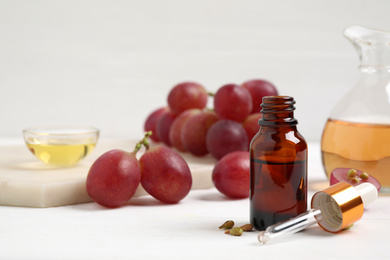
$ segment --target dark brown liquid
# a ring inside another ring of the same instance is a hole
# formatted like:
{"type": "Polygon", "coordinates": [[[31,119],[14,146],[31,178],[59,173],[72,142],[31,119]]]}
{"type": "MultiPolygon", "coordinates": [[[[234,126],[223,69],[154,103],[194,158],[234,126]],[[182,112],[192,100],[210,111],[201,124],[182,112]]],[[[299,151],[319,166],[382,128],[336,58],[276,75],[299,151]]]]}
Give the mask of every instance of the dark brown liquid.
{"type": "Polygon", "coordinates": [[[278,162],[270,162],[257,159],[251,159],[251,186],[250,203],[251,201],[250,220],[257,230],[264,230],[269,226],[278,222],[283,221],[301,214],[307,210],[307,195],[306,197],[307,182],[306,177],[307,165],[306,161],[278,162]]]}

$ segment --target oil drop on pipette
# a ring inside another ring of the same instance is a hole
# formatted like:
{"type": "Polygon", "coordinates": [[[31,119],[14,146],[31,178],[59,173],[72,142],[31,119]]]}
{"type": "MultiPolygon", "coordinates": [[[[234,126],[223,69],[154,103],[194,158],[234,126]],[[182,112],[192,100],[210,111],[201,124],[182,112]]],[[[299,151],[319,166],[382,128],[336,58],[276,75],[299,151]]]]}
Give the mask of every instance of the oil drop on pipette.
{"type": "Polygon", "coordinates": [[[266,230],[259,232],[258,239],[261,244],[265,244],[270,240],[279,237],[298,232],[316,223],[318,223],[323,230],[333,233],[336,233],[346,228],[357,221],[362,217],[364,211],[364,207],[374,201],[378,197],[378,192],[375,186],[370,183],[364,183],[354,187],[346,182],[340,182],[329,187],[322,191],[316,193],[312,198],[311,205],[312,209],[292,219],[269,226],[266,230]]]}

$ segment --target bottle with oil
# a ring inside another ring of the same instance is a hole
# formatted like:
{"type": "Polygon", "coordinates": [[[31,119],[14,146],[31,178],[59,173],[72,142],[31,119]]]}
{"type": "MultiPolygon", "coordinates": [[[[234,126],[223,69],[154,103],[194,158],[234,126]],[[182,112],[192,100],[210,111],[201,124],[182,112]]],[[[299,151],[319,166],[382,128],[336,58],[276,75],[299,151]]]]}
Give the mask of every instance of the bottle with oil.
{"type": "Polygon", "coordinates": [[[294,117],[295,102],[292,97],[284,96],[269,96],[262,99],[262,109],[263,117],[259,120],[260,130],[251,141],[250,152],[250,220],[252,225],[259,230],[264,230],[269,226],[278,222],[286,220],[307,211],[307,145],[304,139],[297,130],[297,121],[294,117]]]}
{"type": "Polygon", "coordinates": [[[354,168],[365,171],[379,180],[382,186],[380,194],[390,194],[390,69],[390,32],[357,26],[353,26],[346,29],[344,34],[354,45],[360,57],[360,77],[356,85],[339,102],[332,111],[323,131],[321,144],[322,160],[328,178],[334,168],[341,167],[354,168]]]}

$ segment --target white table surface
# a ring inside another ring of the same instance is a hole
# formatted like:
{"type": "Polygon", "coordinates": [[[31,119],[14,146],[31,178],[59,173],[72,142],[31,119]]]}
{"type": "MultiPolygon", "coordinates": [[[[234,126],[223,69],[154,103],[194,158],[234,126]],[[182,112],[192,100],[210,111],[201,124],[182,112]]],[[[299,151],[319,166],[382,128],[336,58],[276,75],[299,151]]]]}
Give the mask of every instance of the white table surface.
{"type": "MultiPolygon", "coordinates": [[[[367,209],[362,219],[349,230],[336,234],[327,233],[315,225],[302,232],[279,239],[262,246],[257,242],[257,232],[249,232],[240,237],[234,237],[226,234],[217,227],[230,218],[238,224],[246,224],[249,220],[249,199],[231,200],[222,195],[215,189],[193,191],[177,205],[165,205],[148,196],[132,199],[128,205],[115,209],[106,209],[94,203],[48,208],[31,208],[0,206],[0,259],[200,259],[204,258],[211,259],[347,259],[352,257],[356,259],[390,259],[390,251],[387,247],[390,241],[390,196],[381,196],[367,209]]],[[[326,187],[327,182],[321,166],[320,149],[318,143],[309,143],[309,200],[316,190],[326,187]]],[[[11,143],[3,139],[0,144],[11,143]]]]}

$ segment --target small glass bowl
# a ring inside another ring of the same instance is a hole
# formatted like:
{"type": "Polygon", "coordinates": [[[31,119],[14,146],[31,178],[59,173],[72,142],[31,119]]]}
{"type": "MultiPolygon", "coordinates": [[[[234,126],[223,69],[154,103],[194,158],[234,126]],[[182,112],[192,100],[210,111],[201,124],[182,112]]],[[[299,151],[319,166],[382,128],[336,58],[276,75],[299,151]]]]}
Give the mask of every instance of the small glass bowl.
{"type": "Polygon", "coordinates": [[[47,164],[59,166],[71,166],[76,164],[90,154],[95,147],[99,137],[99,129],[92,127],[74,127],[48,126],[46,127],[34,127],[23,130],[23,134],[25,142],[30,151],[40,160],[47,164]]]}

